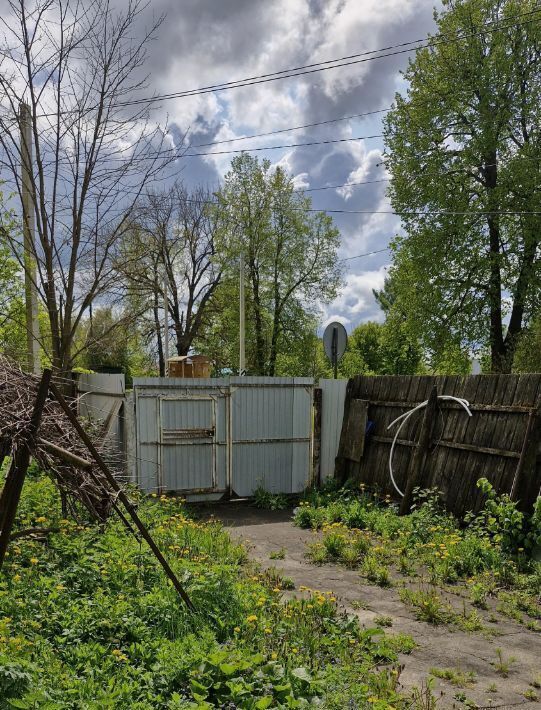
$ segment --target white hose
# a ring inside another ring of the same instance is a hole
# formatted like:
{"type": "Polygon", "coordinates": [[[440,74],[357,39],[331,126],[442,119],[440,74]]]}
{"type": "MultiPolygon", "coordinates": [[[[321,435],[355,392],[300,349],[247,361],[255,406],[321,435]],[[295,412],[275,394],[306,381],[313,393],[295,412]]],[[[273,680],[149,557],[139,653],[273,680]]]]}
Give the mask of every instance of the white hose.
{"type": "MultiPolygon", "coordinates": [[[[388,425],[387,429],[392,428],[396,423],[401,422],[394,436],[389,456],[389,471],[391,480],[394,487],[402,498],[405,494],[399,489],[394,478],[392,463],[395,446],[400,432],[403,426],[414,413],[419,410],[424,408],[428,403],[428,399],[407,412],[399,416],[388,425]]],[[[458,402],[463,408],[471,418],[472,414],[469,408],[469,403],[467,400],[449,395],[442,395],[437,398],[443,400],[452,400],[458,402]]]]}

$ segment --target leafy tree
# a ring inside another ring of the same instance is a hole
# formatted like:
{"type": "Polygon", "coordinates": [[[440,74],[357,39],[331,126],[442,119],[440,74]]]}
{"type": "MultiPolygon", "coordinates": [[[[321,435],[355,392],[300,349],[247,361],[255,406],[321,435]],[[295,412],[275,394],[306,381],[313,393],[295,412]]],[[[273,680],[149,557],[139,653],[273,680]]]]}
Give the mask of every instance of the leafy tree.
{"type": "Polygon", "coordinates": [[[12,213],[5,208],[2,194],[0,191],[0,351],[24,365],[26,361],[26,351],[27,347],[26,338],[24,296],[23,282],[20,267],[11,250],[10,243],[17,229],[16,222],[12,213]]]}
{"type": "Polygon", "coordinates": [[[448,349],[465,352],[487,349],[490,353],[490,369],[495,372],[511,372],[516,347],[524,327],[538,310],[541,293],[539,246],[541,234],[541,139],[539,116],[541,96],[541,22],[527,14],[539,6],[532,0],[444,0],[444,12],[435,16],[442,37],[457,41],[442,41],[417,51],[404,76],[409,85],[406,96],[396,96],[396,108],[386,117],[386,164],[391,174],[390,197],[394,209],[400,212],[405,233],[394,240],[394,264],[390,272],[399,310],[407,316],[408,328],[434,356],[448,349]]]}
{"type": "Polygon", "coordinates": [[[213,295],[220,282],[221,270],[215,259],[216,212],[210,204],[212,195],[202,187],[189,191],[179,182],[164,190],[148,192],[134,210],[132,227],[124,236],[120,256],[115,265],[125,282],[126,293],[133,303],[137,302],[152,324],[150,329],[156,341],[160,375],[165,373],[164,348],[162,340],[163,320],[163,307],[166,297],[172,337],[178,355],[187,355],[196,337],[206,321],[213,295]]]}
{"type": "Polygon", "coordinates": [[[95,309],[91,318],[85,319],[79,328],[75,351],[79,353],[78,364],[86,369],[100,371],[107,371],[113,369],[120,369],[127,377],[129,382],[131,377],[140,374],[145,374],[152,369],[152,363],[148,352],[142,347],[140,335],[135,327],[130,313],[115,313],[110,305],[95,309]]]}
{"type": "Polygon", "coordinates": [[[341,376],[349,377],[360,374],[416,374],[422,366],[421,351],[417,344],[406,334],[401,332],[399,326],[389,321],[383,324],[371,321],[356,327],[349,336],[347,350],[340,364],[339,369],[341,376]]]}
{"type": "Polygon", "coordinates": [[[541,317],[537,316],[523,332],[517,346],[513,370],[519,373],[541,373],[541,317]]]}
{"type": "Polygon", "coordinates": [[[240,253],[244,252],[247,314],[247,363],[250,373],[275,376],[281,354],[289,349],[298,332],[306,332],[303,328],[306,316],[316,316],[319,304],[330,301],[336,295],[341,278],[337,260],[339,233],[329,216],[320,212],[310,212],[311,200],[295,190],[291,179],[280,167],[272,170],[269,160],[260,161],[246,153],[234,158],[221,190],[217,194],[220,229],[222,264],[230,289],[238,278],[240,253]]]}

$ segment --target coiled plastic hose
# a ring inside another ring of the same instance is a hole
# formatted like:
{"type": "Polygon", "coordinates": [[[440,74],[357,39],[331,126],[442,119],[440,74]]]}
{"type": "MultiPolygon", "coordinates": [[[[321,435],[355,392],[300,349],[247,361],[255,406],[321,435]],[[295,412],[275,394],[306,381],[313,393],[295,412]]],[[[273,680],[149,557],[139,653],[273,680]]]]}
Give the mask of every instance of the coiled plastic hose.
{"type": "MultiPolygon", "coordinates": [[[[428,405],[428,399],[407,412],[399,416],[388,425],[387,429],[391,429],[396,423],[401,422],[395,433],[391,447],[389,458],[389,472],[392,483],[394,487],[401,497],[405,495],[398,487],[394,478],[392,464],[395,446],[401,429],[411,416],[417,411],[422,409],[428,405]]],[[[451,400],[455,401],[461,405],[471,418],[472,414],[469,408],[469,403],[467,400],[449,395],[442,395],[437,397],[440,400],[451,400]]]]}

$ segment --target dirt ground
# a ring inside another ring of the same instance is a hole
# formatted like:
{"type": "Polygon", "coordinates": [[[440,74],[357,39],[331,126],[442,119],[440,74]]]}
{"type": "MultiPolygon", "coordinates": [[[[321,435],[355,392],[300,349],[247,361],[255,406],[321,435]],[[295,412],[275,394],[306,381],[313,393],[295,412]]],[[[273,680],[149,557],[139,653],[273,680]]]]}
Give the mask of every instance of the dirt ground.
{"type": "Polygon", "coordinates": [[[264,568],[273,567],[294,581],[297,595],[301,585],[314,589],[334,592],[342,608],[359,619],[364,627],[374,627],[374,619],[381,615],[391,617],[393,626],[385,629],[386,633],[404,633],[410,635],[418,645],[410,654],[400,657],[404,668],[399,680],[406,689],[426,683],[432,668],[452,668],[476,673],[476,682],[467,688],[461,689],[444,680],[434,679],[433,693],[438,699],[437,708],[512,708],[523,704],[531,708],[541,708],[541,690],[536,690],[539,700],[527,700],[522,693],[532,689],[530,682],[541,675],[541,634],[529,630],[502,616],[496,624],[492,623],[493,633],[489,636],[480,632],[468,633],[443,625],[434,626],[416,619],[412,611],[399,598],[397,587],[381,588],[368,583],[357,571],[329,564],[314,567],[305,557],[307,543],[314,541],[316,533],[295,527],[291,521],[291,511],[272,511],[258,510],[246,502],[230,502],[205,509],[205,516],[213,515],[231,530],[232,535],[248,543],[251,557],[264,568]],[[492,663],[497,660],[497,648],[501,649],[504,659],[514,658],[507,679],[498,673],[492,663]],[[270,559],[269,555],[283,548],[286,552],[284,559],[270,559]]]}

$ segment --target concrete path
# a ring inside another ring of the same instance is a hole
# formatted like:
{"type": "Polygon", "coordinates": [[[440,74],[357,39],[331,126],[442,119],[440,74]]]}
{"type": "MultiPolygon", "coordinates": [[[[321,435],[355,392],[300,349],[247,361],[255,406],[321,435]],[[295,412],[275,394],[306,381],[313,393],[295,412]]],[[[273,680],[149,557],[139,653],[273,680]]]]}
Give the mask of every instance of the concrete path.
{"type": "Polygon", "coordinates": [[[463,694],[479,708],[512,708],[524,704],[531,708],[541,708],[541,690],[532,688],[530,684],[535,678],[541,679],[541,634],[530,631],[500,615],[498,623],[489,625],[496,628],[497,637],[488,638],[479,633],[466,633],[441,625],[435,626],[416,620],[411,610],[400,601],[396,588],[384,589],[368,584],[357,571],[334,565],[314,566],[305,559],[306,544],[315,540],[317,534],[295,527],[291,522],[291,511],[265,511],[256,509],[246,502],[236,503],[232,502],[205,509],[204,516],[213,515],[229,528],[233,536],[248,543],[251,557],[265,568],[274,567],[294,581],[297,590],[301,585],[323,591],[333,591],[340,604],[348,613],[356,615],[364,627],[374,627],[374,617],[384,615],[392,618],[392,627],[385,629],[386,633],[403,633],[411,635],[418,645],[412,653],[401,657],[400,661],[404,666],[400,679],[405,690],[419,685],[427,680],[431,668],[460,668],[463,672],[472,671],[476,674],[476,683],[465,689],[453,687],[448,681],[435,680],[433,693],[439,698],[437,708],[463,708],[468,706],[454,695],[463,694]],[[508,678],[502,678],[491,664],[497,657],[497,648],[501,648],[504,659],[514,658],[508,678]],[[283,560],[270,560],[270,553],[283,549],[287,550],[283,560]],[[530,701],[522,694],[528,690],[536,692],[540,700],[530,701]]]}

